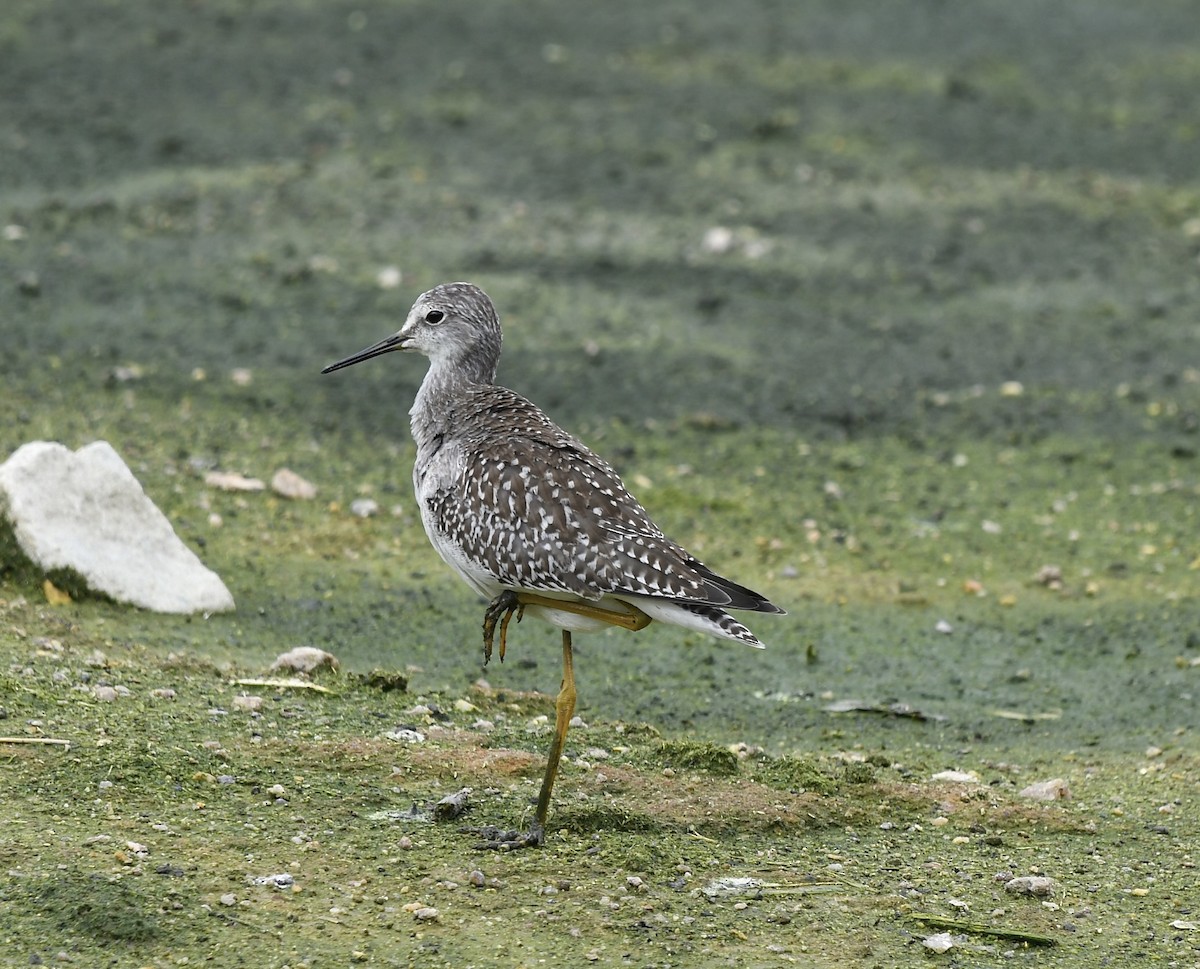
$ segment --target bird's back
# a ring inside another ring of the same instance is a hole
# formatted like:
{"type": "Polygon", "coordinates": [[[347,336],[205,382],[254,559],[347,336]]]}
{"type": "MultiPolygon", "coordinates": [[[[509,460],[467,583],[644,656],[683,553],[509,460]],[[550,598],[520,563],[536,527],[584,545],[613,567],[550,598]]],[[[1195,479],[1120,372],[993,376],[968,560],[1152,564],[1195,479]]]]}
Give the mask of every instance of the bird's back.
{"type": "Polygon", "coordinates": [[[490,384],[473,384],[462,388],[439,407],[441,428],[418,453],[417,472],[440,465],[443,470],[437,482],[417,481],[427,528],[435,545],[449,541],[469,563],[490,573],[502,587],[573,595],[589,601],[620,593],[755,611],[779,612],[761,596],[714,573],[662,533],[609,464],[553,422],[536,405],[508,389],[490,384]]]}

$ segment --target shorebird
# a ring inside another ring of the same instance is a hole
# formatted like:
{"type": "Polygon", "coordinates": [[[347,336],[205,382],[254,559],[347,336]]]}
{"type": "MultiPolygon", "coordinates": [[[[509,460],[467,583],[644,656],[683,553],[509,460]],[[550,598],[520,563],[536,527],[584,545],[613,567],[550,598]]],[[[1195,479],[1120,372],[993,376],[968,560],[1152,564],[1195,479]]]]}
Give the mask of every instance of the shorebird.
{"type": "Polygon", "coordinates": [[[663,534],[609,464],[551,420],[529,400],[495,383],[502,331],[494,304],[479,287],[462,281],[438,285],[416,299],[400,331],[323,369],[324,374],[392,351],[414,351],[429,357],[429,367],[409,412],[416,449],[413,481],[424,529],[437,552],[466,583],[489,602],[483,619],[484,663],[490,659],[498,628],[500,660],[504,659],[511,616],[534,615],[562,629],[563,678],[556,702],[555,730],[532,825],[527,832],[481,827],[482,847],[503,850],[542,845],[552,791],[576,698],[571,633],[613,625],[636,632],[656,620],[762,648],[756,636],[726,609],[781,615],[784,611],[758,593],[717,574],[663,534]]]}

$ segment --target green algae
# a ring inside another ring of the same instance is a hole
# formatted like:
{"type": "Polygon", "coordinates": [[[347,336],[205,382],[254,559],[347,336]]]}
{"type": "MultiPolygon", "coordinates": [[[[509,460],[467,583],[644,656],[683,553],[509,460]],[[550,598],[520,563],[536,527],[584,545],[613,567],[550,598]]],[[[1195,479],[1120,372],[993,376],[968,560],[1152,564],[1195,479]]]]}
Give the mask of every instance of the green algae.
{"type": "Polygon", "coordinates": [[[660,756],[665,766],[674,769],[697,770],[720,776],[735,775],[738,771],[738,762],[736,754],[730,749],[720,747],[714,744],[691,741],[663,741],[658,748],[660,756]]]}
{"type": "Polygon", "coordinates": [[[88,875],[64,866],[27,894],[24,905],[30,914],[53,921],[59,929],[103,940],[142,942],[155,938],[159,931],[158,905],[124,880],[109,880],[95,873],[88,875]]]}

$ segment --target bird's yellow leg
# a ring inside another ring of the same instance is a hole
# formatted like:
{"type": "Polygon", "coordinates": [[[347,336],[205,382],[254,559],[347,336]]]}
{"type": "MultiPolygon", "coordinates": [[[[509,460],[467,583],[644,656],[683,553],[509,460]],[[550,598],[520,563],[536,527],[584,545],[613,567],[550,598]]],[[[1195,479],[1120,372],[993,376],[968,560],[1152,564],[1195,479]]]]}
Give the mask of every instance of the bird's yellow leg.
{"type": "Polygon", "coordinates": [[[573,669],[572,636],[570,631],[562,630],[563,677],[559,693],[556,700],[556,716],[555,731],[535,812],[534,831],[543,837],[552,792],[571,719],[575,710],[576,693],[573,669]]]}
{"type": "Polygon", "coordinates": [[[538,847],[544,843],[549,806],[569,726],[575,709],[576,693],[573,669],[572,636],[570,631],[562,630],[563,677],[556,703],[556,715],[555,730],[535,811],[535,820],[528,831],[502,830],[491,826],[473,830],[485,838],[476,848],[507,851],[527,847],[538,847]]]}
{"type": "Polygon", "coordinates": [[[601,607],[592,603],[569,600],[562,600],[527,592],[518,592],[517,596],[518,602],[525,606],[532,605],[567,612],[607,623],[632,631],[638,631],[649,625],[653,621],[646,613],[626,602],[619,602],[623,612],[601,607]]]}

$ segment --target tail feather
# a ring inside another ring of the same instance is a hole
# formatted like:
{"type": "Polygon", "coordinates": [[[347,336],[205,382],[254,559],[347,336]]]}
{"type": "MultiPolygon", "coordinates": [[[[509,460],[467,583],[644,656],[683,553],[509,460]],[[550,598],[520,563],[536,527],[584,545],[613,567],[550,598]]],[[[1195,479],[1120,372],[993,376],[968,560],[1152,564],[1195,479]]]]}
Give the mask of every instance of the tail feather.
{"type": "Polygon", "coordinates": [[[758,593],[716,573],[698,561],[693,560],[688,564],[710,584],[718,589],[728,597],[729,601],[721,604],[727,608],[762,613],[784,615],[785,611],[758,593]]]}

